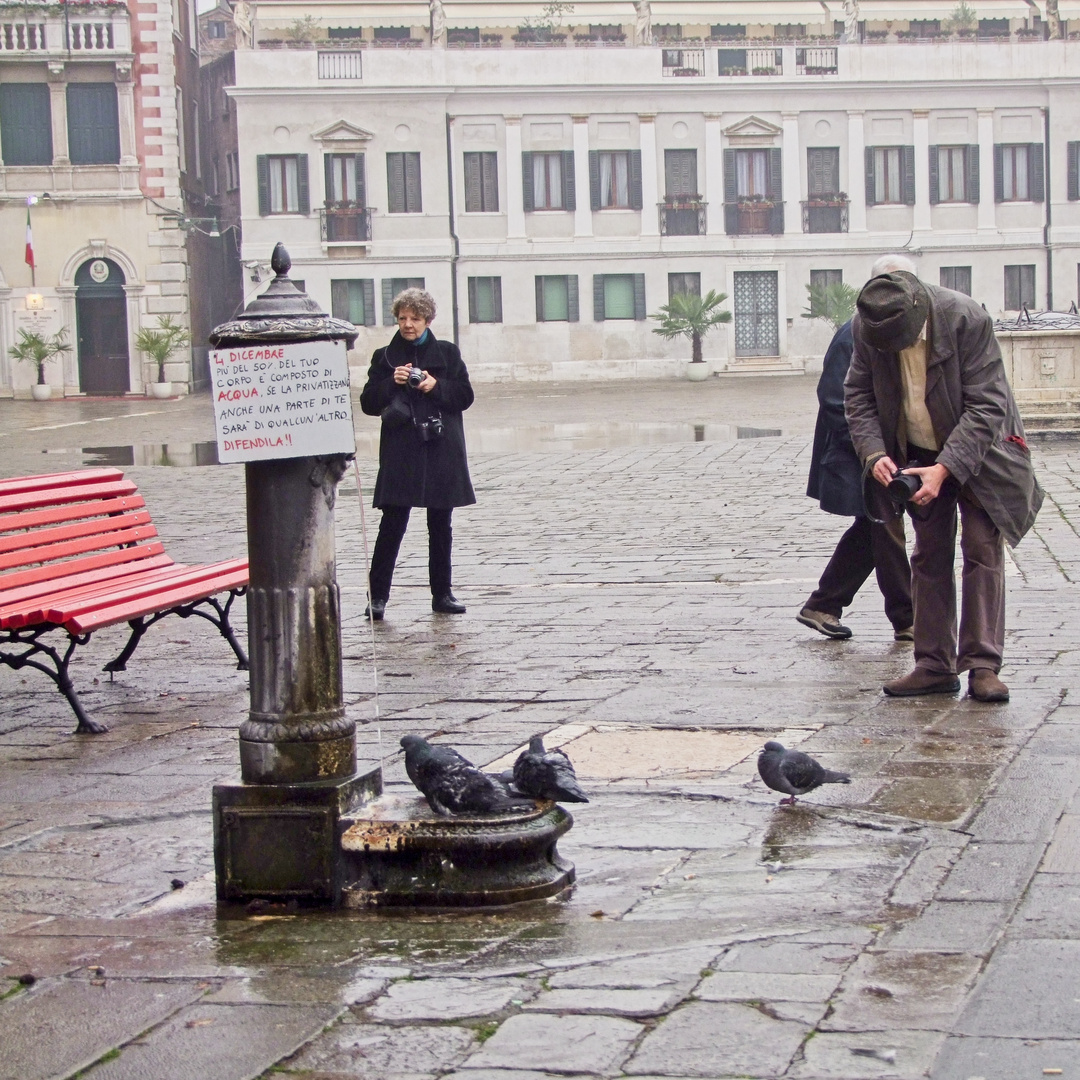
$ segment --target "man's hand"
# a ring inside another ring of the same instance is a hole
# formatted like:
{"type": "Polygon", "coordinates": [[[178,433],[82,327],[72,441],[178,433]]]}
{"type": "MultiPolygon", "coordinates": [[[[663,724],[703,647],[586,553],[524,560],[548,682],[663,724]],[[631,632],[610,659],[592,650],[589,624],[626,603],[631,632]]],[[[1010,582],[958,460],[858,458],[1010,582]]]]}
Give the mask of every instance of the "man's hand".
{"type": "Polygon", "coordinates": [[[897,467],[889,456],[885,455],[875,461],[871,471],[874,478],[878,482],[883,486],[887,486],[892,479],[897,467]]]}
{"type": "Polygon", "coordinates": [[[943,464],[935,464],[928,467],[914,467],[903,470],[906,474],[916,475],[921,478],[922,486],[909,501],[920,506],[928,504],[939,495],[943,483],[951,474],[943,464]]]}

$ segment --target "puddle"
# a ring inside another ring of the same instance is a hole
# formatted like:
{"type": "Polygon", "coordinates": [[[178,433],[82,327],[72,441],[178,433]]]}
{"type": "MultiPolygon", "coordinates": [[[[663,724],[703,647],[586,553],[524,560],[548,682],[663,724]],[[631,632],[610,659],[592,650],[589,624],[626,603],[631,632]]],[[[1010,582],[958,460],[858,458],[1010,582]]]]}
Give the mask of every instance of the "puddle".
{"type": "Polygon", "coordinates": [[[213,441],[190,443],[151,444],[86,447],[75,450],[42,450],[45,454],[80,455],[82,465],[111,467],[148,466],[183,467],[218,465],[217,443],[213,441]]]}

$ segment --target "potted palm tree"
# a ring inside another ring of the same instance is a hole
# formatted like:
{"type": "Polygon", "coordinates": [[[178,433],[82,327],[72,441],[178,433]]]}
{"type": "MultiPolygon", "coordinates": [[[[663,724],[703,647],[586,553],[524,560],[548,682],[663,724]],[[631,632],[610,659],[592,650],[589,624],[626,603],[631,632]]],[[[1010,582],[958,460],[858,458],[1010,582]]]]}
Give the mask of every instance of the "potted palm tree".
{"type": "Polygon", "coordinates": [[[652,331],[667,340],[685,337],[691,340],[691,359],[687,367],[687,377],[692,381],[703,381],[710,374],[710,365],[702,358],[702,339],[717,325],[729,322],[732,316],[730,311],[720,309],[720,305],[727,299],[727,295],[710,290],[704,297],[695,294],[677,293],[651,317],[661,324],[652,331]]]}
{"type": "Polygon", "coordinates": [[[835,282],[827,285],[807,285],[808,307],[801,316],[807,319],[820,319],[830,324],[835,332],[854,315],[859,290],[843,282],[835,282]]]}
{"type": "Polygon", "coordinates": [[[66,338],[66,331],[63,327],[50,336],[37,332],[24,329],[19,329],[17,342],[10,350],[11,359],[35,364],[37,377],[36,382],[31,388],[32,398],[41,401],[51,398],[52,388],[46,381],[45,366],[56,360],[64,353],[70,351],[71,347],[66,338]]]}
{"type": "Polygon", "coordinates": [[[172,382],[166,380],[165,365],[171,355],[188,344],[190,339],[187,330],[174,321],[171,315],[158,316],[158,325],[157,329],[146,327],[140,328],[135,337],[135,346],[157,364],[157,381],[150,385],[150,396],[161,399],[171,397],[173,392],[172,382]]]}

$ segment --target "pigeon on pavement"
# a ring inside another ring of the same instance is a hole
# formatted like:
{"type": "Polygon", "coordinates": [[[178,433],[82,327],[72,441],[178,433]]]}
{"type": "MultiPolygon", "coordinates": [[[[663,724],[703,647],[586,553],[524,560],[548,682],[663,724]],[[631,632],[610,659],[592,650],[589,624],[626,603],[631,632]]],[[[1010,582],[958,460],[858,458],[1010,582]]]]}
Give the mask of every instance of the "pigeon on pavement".
{"type": "Polygon", "coordinates": [[[578,783],[574,769],[567,755],[560,749],[545,750],[542,736],[536,735],[530,741],[528,750],[522,752],[515,762],[512,775],[515,788],[525,794],[538,798],[586,804],[588,800],[578,783]]]}
{"type": "Polygon", "coordinates": [[[534,808],[534,800],[511,796],[499,780],[482,772],[456,751],[448,746],[433,745],[417,735],[406,735],[399,741],[405,752],[405,763],[408,776],[425,797],[432,810],[442,816],[466,813],[506,812],[534,808]]]}
{"type": "Polygon", "coordinates": [[[797,795],[803,795],[826,783],[851,783],[849,774],[827,770],[811,757],[800,751],[787,749],[778,741],[768,741],[758,758],[758,771],[761,778],[768,787],[790,797],[781,800],[781,804],[794,805],[797,795]]]}

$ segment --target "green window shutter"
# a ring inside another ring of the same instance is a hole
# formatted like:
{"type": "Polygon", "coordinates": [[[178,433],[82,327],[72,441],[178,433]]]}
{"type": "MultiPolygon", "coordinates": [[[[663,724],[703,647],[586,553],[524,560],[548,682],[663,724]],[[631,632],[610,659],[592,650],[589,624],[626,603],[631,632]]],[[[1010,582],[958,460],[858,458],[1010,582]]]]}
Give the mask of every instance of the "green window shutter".
{"type": "Polygon", "coordinates": [[[258,192],[258,207],[260,216],[267,216],[270,212],[270,189],[268,155],[258,155],[256,165],[258,192]]]}
{"type": "Polygon", "coordinates": [[[493,314],[493,322],[502,323],[503,319],[502,312],[501,289],[501,277],[494,277],[490,279],[491,283],[493,314]]]}
{"type": "Polygon", "coordinates": [[[783,202],[782,173],[782,150],[778,147],[768,149],[768,187],[770,200],[777,206],[781,206],[783,202]]]}
{"type": "Polygon", "coordinates": [[[299,154],[297,158],[298,211],[302,214],[310,214],[310,193],[308,163],[308,154],[299,154]]]}
{"type": "Polygon", "coordinates": [[[477,290],[477,278],[470,276],[467,280],[468,308],[468,319],[470,323],[475,323],[479,322],[478,315],[477,290]]]}
{"type": "Polygon", "coordinates": [[[631,209],[639,210],[643,209],[642,180],[642,159],[640,150],[631,150],[629,154],[629,196],[631,209]]]}
{"type": "Polygon", "coordinates": [[[593,211],[599,210],[601,197],[600,184],[599,151],[589,151],[588,161],[589,165],[590,199],[590,206],[593,211]]]}
{"type": "Polygon", "coordinates": [[[364,309],[364,322],[365,326],[374,326],[376,323],[375,314],[374,279],[363,279],[361,280],[364,309]]]}
{"type": "Polygon", "coordinates": [[[115,83],[72,83],[67,86],[69,156],[73,165],[97,164],[118,164],[120,159],[118,104],[115,83]]]}
{"type": "Polygon", "coordinates": [[[633,274],[634,302],[634,318],[639,321],[647,319],[646,305],[645,278],[644,274],[633,274]]]}
{"type": "Polygon", "coordinates": [[[405,153],[405,183],[406,211],[412,213],[422,213],[422,208],[420,154],[416,152],[405,153]]]}
{"type": "Polygon", "coordinates": [[[723,154],[723,175],[724,201],[729,204],[737,202],[738,195],[737,186],[736,151],[732,149],[724,149],[723,154]]]}
{"type": "Polygon", "coordinates": [[[331,313],[334,318],[349,321],[349,282],[345,280],[331,280],[331,313]]]}
{"type": "Polygon", "coordinates": [[[865,173],[865,199],[867,206],[875,206],[876,188],[875,161],[875,147],[866,147],[864,151],[865,173]]]}
{"type": "Polygon", "coordinates": [[[574,158],[574,150],[562,151],[564,209],[568,211],[576,211],[576,182],[574,158]]]}
{"type": "Polygon", "coordinates": [[[993,150],[994,168],[994,201],[999,203],[1004,201],[1004,181],[1003,148],[1002,144],[994,144],[993,150]]]}
{"type": "Polygon", "coordinates": [[[6,166],[31,165],[51,165],[53,157],[51,133],[51,111],[50,92],[47,83],[0,83],[0,158],[6,166]]]}
{"type": "Polygon", "coordinates": [[[536,321],[541,322],[545,321],[544,288],[544,278],[538,275],[534,277],[535,297],[536,321]]]}
{"type": "MultiPolygon", "coordinates": [[[[470,213],[480,212],[483,208],[481,154],[476,152],[465,152],[464,160],[465,212],[470,213]]],[[[471,317],[469,321],[476,321],[471,317]]]]}
{"type": "Polygon", "coordinates": [[[324,164],[324,206],[328,207],[332,205],[333,199],[333,173],[334,155],[328,154],[324,154],[323,160],[324,164]]]}
{"type": "Polygon", "coordinates": [[[979,148],[977,144],[967,146],[967,198],[968,202],[977,204],[980,200],[980,169],[979,148]]]}
{"type": "Polygon", "coordinates": [[[1032,201],[1041,202],[1045,200],[1045,177],[1043,143],[1031,143],[1028,149],[1029,179],[1029,193],[1032,201]]]}
{"type": "Polygon", "coordinates": [[[939,147],[932,144],[929,148],[929,200],[932,205],[940,202],[940,168],[939,147]]]}
{"type": "Polygon", "coordinates": [[[355,168],[356,200],[359,206],[363,207],[367,207],[366,188],[365,159],[364,153],[358,153],[355,157],[355,168]]]}
{"type": "Polygon", "coordinates": [[[604,275],[593,275],[593,318],[595,322],[600,322],[605,320],[605,282],[604,275]]]}
{"type": "Polygon", "coordinates": [[[1067,145],[1067,200],[1074,201],[1080,199],[1080,142],[1070,141],[1067,145]]]}
{"type": "Polygon", "coordinates": [[[400,213],[405,212],[406,205],[405,186],[405,154],[398,152],[392,152],[386,154],[388,193],[388,213],[400,213]]]}
{"type": "Polygon", "coordinates": [[[914,146],[901,146],[901,184],[902,202],[907,205],[915,205],[915,187],[914,146]]]}
{"type": "Polygon", "coordinates": [[[566,277],[567,307],[567,322],[578,322],[580,317],[579,314],[579,300],[578,275],[570,275],[566,277]]]}
{"type": "Polygon", "coordinates": [[[498,185],[498,163],[497,152],[484,152],[481,156],[481,185],[483,209],[488,212],[497,212],[499,208],[498,185]]]}
{"type": "Polygon", "coordinates": [[[382,293],[383,325],[388,326],[392,326],[396,325],[392,310],[392,304],[395,293],[394,285],[395,285],[394,279],[382,279],[382,293]]]}
{"type": "Polygon", "coordinates": [[[521,156],[522,160],[522,188],[523,210],[527,212],[534,210],[533,158],[532,152],[524,151],[521,156]]]}

